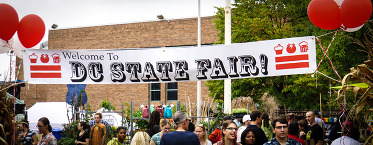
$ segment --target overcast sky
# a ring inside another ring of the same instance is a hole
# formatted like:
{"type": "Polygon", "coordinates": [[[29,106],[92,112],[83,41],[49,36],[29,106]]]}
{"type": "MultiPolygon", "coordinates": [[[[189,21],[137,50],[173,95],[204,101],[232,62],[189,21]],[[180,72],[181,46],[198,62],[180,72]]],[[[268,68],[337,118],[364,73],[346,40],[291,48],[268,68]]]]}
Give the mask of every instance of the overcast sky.
{"type": "MultiPolygon", "coordinates": [[[[162,14],[167,19],[174,19],[196,17],[198,16],[198,0],[2,0],[0,3],[5,3],[11,5],[17,12],[20,20],[25,16],[29,14],[36,14],[42,18],[46,27],[46,32],[42,42],[47,41],[48,31],[54,23],[58,25],[58,29],[82,27],[118,24],[151,21],[157,21],[157,14],[162,14]]],[[[201,0],[201,16],[212,16],[217,11],[215,7],[224,7],[226,1],[222,0],[201,0]]],[[[14,38],[14,46],[19,47],[17,43],[19,43],[17,35],[14,38]]],[[[39,45],[38,45],[33,48],[39,48],[39,45]]]]}

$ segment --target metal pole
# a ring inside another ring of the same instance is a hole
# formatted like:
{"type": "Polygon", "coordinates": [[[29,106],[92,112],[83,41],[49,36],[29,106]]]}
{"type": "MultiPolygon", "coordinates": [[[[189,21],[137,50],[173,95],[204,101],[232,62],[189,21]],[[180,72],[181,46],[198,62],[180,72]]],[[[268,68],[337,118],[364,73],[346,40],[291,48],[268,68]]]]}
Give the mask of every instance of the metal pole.
{"type": "Polygon", "coordinates": [[[180,100],[177,104],[177,111],[181,111],[181,105],[180,100]]]}
{"type": "Polygon", "coordinates": [[[87,103],[86,112],[86,120],[88,118],[88,114],[89,108],[88,109],[89,104],[88,106],[88,100],[87,102],[86,105],[87,103]]]}
{"type": "Polygon", "coordinates": [[[124,119],[124,113],[123,115],[124,108],[124,104],[122,102],[122,113],[121,111],[122,117],[122,121],[121,126],[125,126],[123,125],[124,119]]]}
{"type": "Polygon", "coordinates": [[[249,107],[249,103],[247,103],[247,114],[248,116],[250,112],[249,107]]]}
{"type": "MultiPolygon", "coordinates": [[[[231,0],[225,0],[225,43],[226,45],[230,45],[231,43],[231,0]]],[[[231,114],[231,79],[225,79],[224,82],[224,113],[229,114],[231,114]]]]}
{"type": "Polygon", "coordinates": [[[148,119],[150,120],[151,113],[150,108],[150,104],[151,104],[149,100],[148,103],[148,110],[149,108],[148,113],[148,119]]]}
{"type": "Polygon", "coordinates": [[[207,125],[207,129],[209,132],[210,122],[209,123],[210,116],[209,118],[210,114],[210,103],[208,103],[208,107],[207,116],[208,118],[207,119],[208,127],[207,125]]]}
{"type": "Polygon", "coordinates": [[[131,115],[130,119],[131,117],[130,122],[130,128],[131,126],[130,135],[132,141],[133,129],[133,101],[131,101],[131,115]]]}
{"type": "MultiPolygon", "coordinates": [[[[199,124],[201,120],[201,118],[198,118],[199,117],[201,116],[201,101],[202,103],[201,94],[201,81],[197,81],[197,119],[197,124],[199,124]]],[[[198,48],[202,47],[201,46],[201,25],[200,8],[200,0],[198,0],[198,48]]]]}

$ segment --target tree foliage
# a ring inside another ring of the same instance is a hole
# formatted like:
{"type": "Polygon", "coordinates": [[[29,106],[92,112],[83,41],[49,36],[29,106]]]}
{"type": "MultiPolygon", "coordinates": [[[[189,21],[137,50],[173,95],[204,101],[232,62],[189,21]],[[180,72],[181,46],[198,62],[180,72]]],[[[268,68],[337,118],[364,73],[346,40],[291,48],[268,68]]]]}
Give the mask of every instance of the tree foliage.
{"type": "MultiPolygon", "coordinates": [[[[231,22],[232,26],[232,43],[237,43],[276,39],[305,36],[320,36],[318,38],[326,50],[333,37],[334,31],[328,31],[315,27],[309,20],[307,14],[307,8],[310,0],[303,1],[293,0],[235,0],[232,9],[232,18],[231,22]]],[[[232,80],[232,99],[242,96],[251,96],[255,101],[260,103],[262,94],[267,92],[272,96],[274,96],[281,106],[296,109],[314,109],[319,108],[320,94],[322,97],[322,104],[330,103],[329,94],[329,83],[333,86],[340,85],[340,82],[330,80],[329,78],[320,75],[303,74],[305,75],[296,75],[258,78],[236,79],[232,80]]],[[[361,37],[360,32],[350,33],[346,33],[342,31],[338,31],[337,35],[330,47],[327,53],[339,75],[342,76],[349,72],[349,68],[355,66],[366,59],[366,54],[356,49],[357,45],[351,44],[351,40],[343,36],[361,37]]],[[[215,101],[222,102],[224,91],[224,81],[209,81],[206,85],[209,87],[210,95],[215,101]]],[[[223,8],[217,8],[218,12],[216,13],[214,22],[219,33],[219,43],[224,43],[224,22],[225,12],[223,8]]],[[[340,79],[335,73],[328,60],[325,56],[317,71],[338,80],[340,79]]],[[[320,61],[324,53],[321,47],[317,45],[317,63],[320,61]]]]}

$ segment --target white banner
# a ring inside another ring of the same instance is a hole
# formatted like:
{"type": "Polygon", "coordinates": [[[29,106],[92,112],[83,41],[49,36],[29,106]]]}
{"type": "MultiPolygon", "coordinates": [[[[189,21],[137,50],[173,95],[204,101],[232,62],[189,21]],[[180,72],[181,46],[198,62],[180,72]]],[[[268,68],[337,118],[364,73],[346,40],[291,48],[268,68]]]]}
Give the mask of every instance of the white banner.
{"type": "Polygon", "coordinates": [[[13,53],[0,53],[0,63],[1,61],[0,70],[0,81],[4,81],[7,82],[12,81],[16,81],[15,78],[16,74],[15,70],[16,64],[16,55],[13,53]]]}
{"type": "Polygon", "coordinates": [[[24,54],[24,78],[28,83],[41,84],[121,84],[138,83],[161,82],[173,82],[186,81],[231,79],[275,76],[312,73],[316,68],[316,49],[314,36],[301,37],[282,39],[225,45],[217,45],[202,47],[180,47],[158,48],[125,49],[109,50],[40,50],[28,49],[24,54]]]}

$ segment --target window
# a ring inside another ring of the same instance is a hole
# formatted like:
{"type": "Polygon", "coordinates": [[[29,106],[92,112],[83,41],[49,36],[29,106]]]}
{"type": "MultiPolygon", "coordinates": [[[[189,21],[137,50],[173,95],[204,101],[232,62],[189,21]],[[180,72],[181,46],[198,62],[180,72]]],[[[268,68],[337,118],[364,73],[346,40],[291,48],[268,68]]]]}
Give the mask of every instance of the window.
{"type": "Polygon", "coordinates": [[[151,83],[150,88],[150,100],[153,101],[160,101],[161,96],[160,91],[161,86],[160,83],[151,83]]]}
{"type": "Polygon", "coordinates": [[[177,91],[178,86],[177,82],[172,82],[174,83],[167,83],[167,95],[166,93],[167,97],[167,100],[178,100],[178,89],[177,91]]]}

